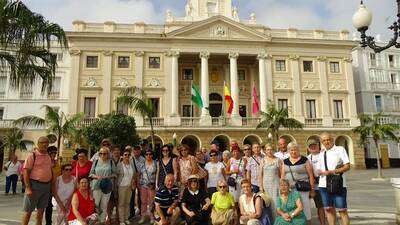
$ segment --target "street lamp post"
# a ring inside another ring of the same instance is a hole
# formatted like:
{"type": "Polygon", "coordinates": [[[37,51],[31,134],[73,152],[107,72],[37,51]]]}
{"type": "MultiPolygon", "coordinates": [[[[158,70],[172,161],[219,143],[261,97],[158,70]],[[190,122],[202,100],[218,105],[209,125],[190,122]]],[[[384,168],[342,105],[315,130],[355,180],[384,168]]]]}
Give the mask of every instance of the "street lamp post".
{"type": "Polygon", "coordinates": [[[371,24],[372,20],[372,12],[366,8],[362,0],[358,10],[353,16],[353,24],[355,28],[359,31],[361,35],[361,39],[360,43],[361,47],[369,47],[378,53],[393,46],[400,49],[400,43],[396,42],[399,36],[400,22],[400,0],[396,0],[397,2],[397,7],[398,11],[397,16],[397,21],[392,24],[388,29],[393,30],[394,34],[392,39],[388,43],[386,46],[378,46],[375,41],[373,37],[365,35],[371,24]]]}

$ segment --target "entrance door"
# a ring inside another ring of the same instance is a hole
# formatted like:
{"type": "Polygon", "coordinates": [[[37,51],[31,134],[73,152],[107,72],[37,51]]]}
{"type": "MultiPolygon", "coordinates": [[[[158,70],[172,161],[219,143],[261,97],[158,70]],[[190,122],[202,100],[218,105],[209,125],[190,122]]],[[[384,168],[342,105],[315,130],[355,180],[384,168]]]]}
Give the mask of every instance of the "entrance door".
{"type": "Polygon", "coordinates": [[[216,93],[211,93],[209,96],[209,102],[210,100],[209,108],[210,116],[213,117],[220,117],[222,114],[222,97],[220,94],[216,93]]]}
{"type": "Polygon", "coordinates": [[[382,164],[382,168],[389,168],[390,166],[390,164],[388,152],[388,145],[386,144],[380,144],[380,148],[382,164]]]}

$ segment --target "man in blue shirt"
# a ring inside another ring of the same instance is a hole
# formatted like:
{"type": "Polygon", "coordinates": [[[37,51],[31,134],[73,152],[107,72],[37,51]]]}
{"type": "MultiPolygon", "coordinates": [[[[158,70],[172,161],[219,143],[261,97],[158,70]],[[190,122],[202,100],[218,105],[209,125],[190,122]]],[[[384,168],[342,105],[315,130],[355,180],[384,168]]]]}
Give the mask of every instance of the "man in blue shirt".
{"type": "Polygon", "coordinates": [[[157,192],[155,198],[155,208],[157,213],[156,217],[156,221],[157,221],[159,225],[163,225],[176,224],[177,220],[180,215],[180,210],[178,206],[179,198],[179,188],[174,185],[174,174],[168,174],[165,179],[164,185],[157,192]]]}

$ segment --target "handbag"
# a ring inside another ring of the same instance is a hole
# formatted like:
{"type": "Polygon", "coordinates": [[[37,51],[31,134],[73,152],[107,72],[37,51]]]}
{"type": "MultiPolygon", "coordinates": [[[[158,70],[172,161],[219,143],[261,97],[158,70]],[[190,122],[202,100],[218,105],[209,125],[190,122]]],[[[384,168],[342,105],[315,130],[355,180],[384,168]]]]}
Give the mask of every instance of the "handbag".
{"type": "MultiPolygon", "coordinates": [[[[326,188],[328,193],[333,194],[341,194],[343,190],[343,180],[342,173],[340,174],[330,174],[326,176],[326,188]]],[[[324,160],[325,170],[328,172],[326,150],[324,153],[324,160]]]]}
{"type": "Polygon", "coordinates": [[[311,190],[311,185],[309,181],[296,180],[293,175],[291,168],[291,167],[289,164],[289,168],[292,178],[295,182],[295,187],[297,191],[299,191],[306,192],[311,190]]]}
{"type": "MultiPolygon", "coordinates": [[[[236,177],[236,178],[235,178],[231,176],[229,176],[227,182],[229,186],[237,188],[236,187],[236,181],[238,175],[236,174],[235,173],[236,177]]],[[[238,168],[240,168],[241,163],[242,161],[242,157],[239,162],[238,168]]]]}

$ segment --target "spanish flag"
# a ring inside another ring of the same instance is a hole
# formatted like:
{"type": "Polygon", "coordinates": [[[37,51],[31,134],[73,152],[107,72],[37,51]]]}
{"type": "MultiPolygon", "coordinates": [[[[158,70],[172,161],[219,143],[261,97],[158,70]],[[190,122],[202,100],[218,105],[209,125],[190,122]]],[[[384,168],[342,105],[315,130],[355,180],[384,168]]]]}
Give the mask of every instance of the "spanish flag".
{"type": "Polygon", "coordinates": [[[234,103],[230,93],[229,89],[224,82],[224,93],[226,104],[226,105],[227,114],[232,114],[233,106],[234,103]]]}

